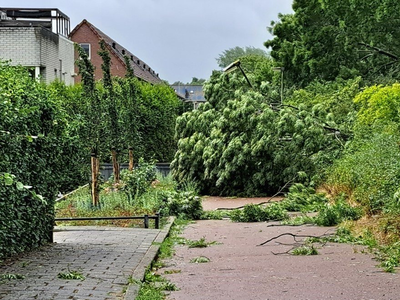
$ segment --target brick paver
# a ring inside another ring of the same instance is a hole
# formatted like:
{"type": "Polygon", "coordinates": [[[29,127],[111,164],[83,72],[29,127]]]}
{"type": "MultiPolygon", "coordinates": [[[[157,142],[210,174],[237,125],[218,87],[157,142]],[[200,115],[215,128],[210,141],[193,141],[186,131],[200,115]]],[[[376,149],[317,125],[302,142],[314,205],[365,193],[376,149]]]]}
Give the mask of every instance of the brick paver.
{"type": "Polygon", "coordinates": [[[113,299],[123,299],[125,290],[128,283],[128,279],[140,264],[153,242],[159,234],[161,230],[149,229],[125,228],[88,226],[84,227],[70,227],[57,228],[54,234],[54,244],[43,247],[38,250],[24,254],[16,258],[4,261],[0,266],[0,274],[20,274],[26,277],[20,280],[14,279],[0,283],[0,299],[5,300],[29,299],[50,300],[62,300],[71,299],[75,300],[94,299],[98,300],[113,299]],[[56,277],[60,273],[67,273],[71,271],[77,271],[86,276],[84,280],[66,280],[56,277]]]}

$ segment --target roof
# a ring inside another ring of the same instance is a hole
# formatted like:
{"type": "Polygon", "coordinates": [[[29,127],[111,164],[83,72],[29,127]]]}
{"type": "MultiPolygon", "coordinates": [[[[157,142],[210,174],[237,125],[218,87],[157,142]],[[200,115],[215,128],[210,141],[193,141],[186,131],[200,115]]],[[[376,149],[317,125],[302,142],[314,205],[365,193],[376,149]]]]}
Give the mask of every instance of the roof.
{"type": "Polygon", "coordinates": [[[131,65],[135,76],[147,82],[152,83],[161,83],[163,79],[160,79],[158,74],[147,64],[141,60],[124,47],[115,41],[99,29],[85,19],[73,29],[70,34],[71,38],[79,29],[82,25],[86,24],[99,38],[99,40],[103,39],[106,43],[110,52],[126,66],[124,56],[127,56],[130,60],[131,65]]]}

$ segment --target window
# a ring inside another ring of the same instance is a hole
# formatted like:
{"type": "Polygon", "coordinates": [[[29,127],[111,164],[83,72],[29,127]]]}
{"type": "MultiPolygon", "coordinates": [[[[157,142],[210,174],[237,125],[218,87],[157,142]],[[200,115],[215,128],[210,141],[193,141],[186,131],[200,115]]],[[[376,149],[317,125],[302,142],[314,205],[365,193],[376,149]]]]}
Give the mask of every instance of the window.
{"type": "Polygon", "coordinates": [[[90,51],[91,49],[90,44],[86,43],[81,43],[80,45],[82,48],[86,53],[87,54],[89,59],[91,59],[91,51],[90,51]]]}

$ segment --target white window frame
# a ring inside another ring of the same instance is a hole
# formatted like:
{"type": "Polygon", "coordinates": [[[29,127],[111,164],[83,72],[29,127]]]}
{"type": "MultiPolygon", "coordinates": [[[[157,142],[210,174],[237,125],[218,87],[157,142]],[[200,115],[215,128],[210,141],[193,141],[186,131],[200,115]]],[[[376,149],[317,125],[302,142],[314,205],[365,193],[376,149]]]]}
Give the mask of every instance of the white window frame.
{"type": "Polygon", "coordinates": [[[87,52],[89,60],[91,59],[91,44],[89,43],[80,43],[79,45],[83,48],[86,53],[85,47],[84,49],[84,46],[88,46],[88,52],[87,52]]]}

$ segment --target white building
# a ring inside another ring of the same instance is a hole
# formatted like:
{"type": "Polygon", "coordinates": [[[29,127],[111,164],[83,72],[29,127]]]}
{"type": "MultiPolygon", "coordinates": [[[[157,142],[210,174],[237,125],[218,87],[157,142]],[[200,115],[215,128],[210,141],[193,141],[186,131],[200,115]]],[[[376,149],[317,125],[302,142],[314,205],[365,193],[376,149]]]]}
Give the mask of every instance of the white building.
{"type": "Polygon", "coordinates": [[[57,9],[9,8],[0,8],[0,60],[11,60],[11,65],[21,65],[28,68],[35,77],[49,83],[57,79],[64,82],[68,85],[74,84],[74,46],[72,41],[68,37],[70,30],[70,18],[57,9]]]}

